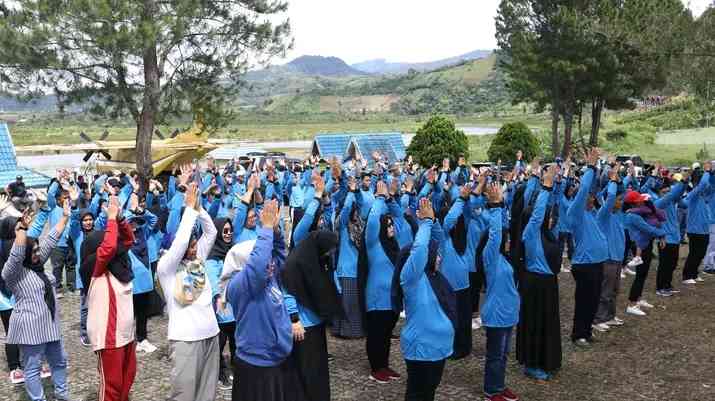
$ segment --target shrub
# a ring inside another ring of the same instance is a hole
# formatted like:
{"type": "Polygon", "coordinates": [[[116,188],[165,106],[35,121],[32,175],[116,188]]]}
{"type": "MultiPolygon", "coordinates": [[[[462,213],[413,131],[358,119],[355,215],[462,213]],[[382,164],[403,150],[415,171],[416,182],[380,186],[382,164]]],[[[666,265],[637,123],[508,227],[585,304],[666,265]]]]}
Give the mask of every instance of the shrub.
{"type": "Polygon", "coordinates": [[[417,131],[415,136],[406,151],[412,155],[416,162],[423,166],[440,165],[444,158],[449,158],[454,161],[461,153],[467,158],[469,149],[467,138],[463,131],[456,129],[454,122],[442,116],[433,116],[421,127],[417,131]]]}
{"type": "Polygon", "coordinates": [[[626,131],[621,129],[616,129],[607,132],[606,135],[607,140],[617,142],[623,140],[624,138],[625,140],[628,135],[626,131]]]}
{"type": "Polygon", "coordinates": [[[495,161],[501,160],[507,162],[515,162],[517,151],[522,150],[524,160],[530,160],[539,155],[540,151],[540,147],[538,139],[524,123],[520,122],[514,122],[503,125],[498,132],[493,140],[487,153],[490,160],[495,161]]]}

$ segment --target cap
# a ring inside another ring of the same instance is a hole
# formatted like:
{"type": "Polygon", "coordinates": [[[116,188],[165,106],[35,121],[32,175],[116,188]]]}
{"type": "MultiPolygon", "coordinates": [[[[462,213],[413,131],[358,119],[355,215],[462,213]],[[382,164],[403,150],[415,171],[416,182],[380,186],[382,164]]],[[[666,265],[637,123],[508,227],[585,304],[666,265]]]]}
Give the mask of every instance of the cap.
{"type": "Polygon", "coordinates": [[[701,167],[700,163],[699,162],[695,162],[692,164],[692,168],[693,170],[701,167]]]}
{"type": "Polygon", "coordinates": [[[624,198],[624,202],[628,204],[632,204],[641,203],[646,201],[650,198],[648,195],[642,194],[638,192],[630,190],[626,194],[624,198]]]}
{"type": "Polygon", "coordinates": [[[237,170],[236,173],[237,176],[244,176],[246,175],[246,171],[244,167],[240,165],[239,165],[237,170]]]}

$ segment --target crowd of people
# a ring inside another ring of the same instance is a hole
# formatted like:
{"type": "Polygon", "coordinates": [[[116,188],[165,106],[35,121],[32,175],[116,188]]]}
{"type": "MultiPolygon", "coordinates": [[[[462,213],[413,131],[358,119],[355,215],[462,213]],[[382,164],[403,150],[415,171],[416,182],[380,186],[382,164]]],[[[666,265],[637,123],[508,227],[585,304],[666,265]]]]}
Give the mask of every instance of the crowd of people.
{"type": "Polygon", "coordinates": [[[393,384],[405,375],[405,400],[434,400],[447,360],[454,364],[472,354],[472,331],[484,328],[486,345],[483,392],[488,401],[515,401],[520,398],[506,385],[506,366],[514,331],[516,357],[527,377],[548,382],[562,367],[558,273],[570,272],[575,282],[574,311],[571,340],[577,349],[592,348],[594,329],[603,333],[623,325],[616,306],[624,274],[634,273],[625,314],[642,319],[653,306],[642,297],[655,250],[659,253],[655,295],[666,299],[680,292],[672,285],[683,237],[680,220],[685,215],[689,250],[681,278],[684,286],[700,283],[699,267],[705,259],[705,272],[715,274],[715,245],[708,240],[715,220],[715,177],[708,162],[686,174],[657,167],[641,178],[631,166],[601,159],[598,149],[590,150],[579,165],[560,159],[544,165],[537,159],[526,164],[520,154],[512,171],[467,165],[464,156],[444,160],[441,166],[419,166],[410,159],[390,162],[376,152],[370,160],[326,161],[314,157],[289,165],[284,161],[231,162],[220,168],[213,161],[177,166],[170,175],[156,180],[118,172],[85,177],[60,170],[45,192],[27,190],[19,177],[0,199],[0,311],[5,330],[9,381],[24,385],[31,401],[45,400],[41,378],[51,376],[56,400],[72,400],[67,381],[67,359],[60,328],[62,319],[79,319],[79,341],[98,355],[99,401],[128,401],[137,369],[136,356],[157,350],[149,340],[169,339],[171,362],[171,401],[214,401],[218,388],[231,389],[233,401],[330,401],[331,393],[327,334],[346,340],[364,339],[370,370],[364,375],[378,384],[393,384]],[[398,340],[407,371],[399,373],[389,365],[393,332],[400,317],[404,320],[398,340]],[[168,333],[148,333],[147,319],[164,313],[168,318],[168,333]],[[78,294],[77,310],[60,312],[58,298],[78,294]],[[227,343],[231,357],[223,358],[227,343]]]}

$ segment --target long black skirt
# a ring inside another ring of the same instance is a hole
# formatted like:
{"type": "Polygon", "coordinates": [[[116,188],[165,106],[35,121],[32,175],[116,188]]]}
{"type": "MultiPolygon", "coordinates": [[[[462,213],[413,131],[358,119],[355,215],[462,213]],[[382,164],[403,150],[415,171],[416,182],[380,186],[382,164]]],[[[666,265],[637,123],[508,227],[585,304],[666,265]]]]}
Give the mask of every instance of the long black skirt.
{"type": "Polygon", "coordinates": [[[455,335],[454,339],[453,352],[451,359],[456,360],[464,358],[470,355],[472,350],[472,327],[471,329],[472,317],[473,301],[470,288],[455,291],[457,312],[457,326],[455,330],[455,335]]]}
{"type": "Polygon", "coordinates": [[[330,401],[330,382],[328,360],[326,332],[324,323],[319,325],[305,328],[305,335],[303,341],[294,343],[292,355],[294,359],[300,380],[303,385],[307,399],[311,401],[330,401]]]}
{"type": "Polygon", "coordinates": [[[293,360],[289,358],[280,365],[273,367],[260,367],[249,364],[237,358],[234,367],[234,379],[232,391],[232,401],[307,401],[306,397],[293,360]]]}
{"type": "Polygon", "coordinates": [[[521,290],[521,301],[520,319],[517,329],[516,351],[517,359],[522,365],[531,368],[539,368],[547,372],[554,372],[560,369],[562,356],[559,310],[559,293],[557,276],[551,275],[542,275],[529,272],[525,272],[521,290]]]}

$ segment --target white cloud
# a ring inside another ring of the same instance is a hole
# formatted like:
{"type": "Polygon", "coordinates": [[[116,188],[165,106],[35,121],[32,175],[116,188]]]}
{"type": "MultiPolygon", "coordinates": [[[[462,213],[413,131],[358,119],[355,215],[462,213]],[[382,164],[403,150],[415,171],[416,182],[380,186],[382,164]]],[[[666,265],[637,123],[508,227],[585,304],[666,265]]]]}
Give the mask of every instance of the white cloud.
{"type": "MultiPolygon", "coordinates": [[[[302,55],[338,56],[350,64],[374,58],[384,58],[390,61],[412,62],[429,61],[454,56],[478,49],[492,49],[496,47],[494,20],[500,0],[291,0],[287,14],[291,21],[295,40],[295,48],[287,54],[285,62],[302,55]]],[[[681,0],[699,16],[713,0],[681,0]]]]}

